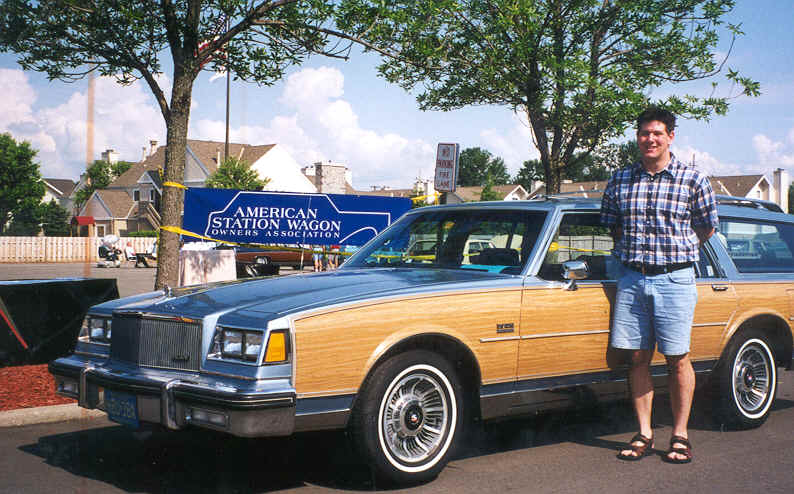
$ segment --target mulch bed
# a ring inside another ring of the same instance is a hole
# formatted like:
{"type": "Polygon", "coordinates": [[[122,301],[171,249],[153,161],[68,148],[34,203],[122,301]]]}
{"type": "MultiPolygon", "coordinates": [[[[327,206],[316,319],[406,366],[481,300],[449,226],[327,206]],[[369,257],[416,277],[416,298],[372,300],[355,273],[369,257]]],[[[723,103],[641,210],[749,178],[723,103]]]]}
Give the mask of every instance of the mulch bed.
{"type": "Polygon", "coordinates": [[[53,376],[47,371],[47,364],[34,365],[13,366],[0,368],[0,411],[4,411],[25,408],[73,403],[77,400],[55,395],[55,386],[53,376]]]}

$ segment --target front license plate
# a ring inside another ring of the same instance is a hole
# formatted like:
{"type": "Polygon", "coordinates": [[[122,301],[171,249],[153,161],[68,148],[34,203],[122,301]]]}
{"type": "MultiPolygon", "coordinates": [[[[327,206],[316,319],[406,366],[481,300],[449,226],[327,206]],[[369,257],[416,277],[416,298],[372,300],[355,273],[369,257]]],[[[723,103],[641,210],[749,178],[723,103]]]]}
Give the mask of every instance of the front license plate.
{"type": "Polygon", "coordinates": [[[118,423],[136,428],[139,428],[139,423],[137,409],[137,399],[135,395],[122,392],[105,389],[104,394],[105,406],[109,419],[118,423]]]}

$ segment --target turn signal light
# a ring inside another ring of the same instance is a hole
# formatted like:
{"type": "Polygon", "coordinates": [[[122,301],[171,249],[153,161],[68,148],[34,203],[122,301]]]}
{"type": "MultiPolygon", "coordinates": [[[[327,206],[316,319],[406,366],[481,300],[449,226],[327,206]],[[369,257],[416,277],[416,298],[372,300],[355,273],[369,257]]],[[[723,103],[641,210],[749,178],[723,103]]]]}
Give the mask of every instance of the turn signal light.
{"type": "Polygon", "coordinates": [[[270,332],[265,358],[265,363],[269,363],[282,362],[287,360],[287,354],[286,337],[285,332],[270,332]]]}

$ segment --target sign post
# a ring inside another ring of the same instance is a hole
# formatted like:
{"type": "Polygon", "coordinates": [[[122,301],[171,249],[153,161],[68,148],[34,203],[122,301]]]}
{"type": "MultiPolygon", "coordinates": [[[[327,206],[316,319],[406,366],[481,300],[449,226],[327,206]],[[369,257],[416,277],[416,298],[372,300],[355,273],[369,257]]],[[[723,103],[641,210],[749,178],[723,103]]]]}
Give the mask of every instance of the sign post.
{"type": "Polygon", "coordinates": [[[438,143],[437,152],[434,187],[437,191],[446,192],[455,192],[456,186],[458,171],[459,149],[459,144],[455,143],[438,143]]]}

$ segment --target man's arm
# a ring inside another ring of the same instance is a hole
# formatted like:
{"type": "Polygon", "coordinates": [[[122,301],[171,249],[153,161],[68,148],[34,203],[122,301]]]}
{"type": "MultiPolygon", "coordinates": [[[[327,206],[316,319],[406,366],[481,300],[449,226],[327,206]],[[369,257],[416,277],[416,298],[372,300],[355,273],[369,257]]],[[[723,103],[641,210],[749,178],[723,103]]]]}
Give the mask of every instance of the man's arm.
{"type": "Polygon", "coordinates": [[[701,246],[706,243],[711,236],[715,233],[715,228],[708,226],[706,227],[693,227],[694,230],[699,240],[701,246]]]}

